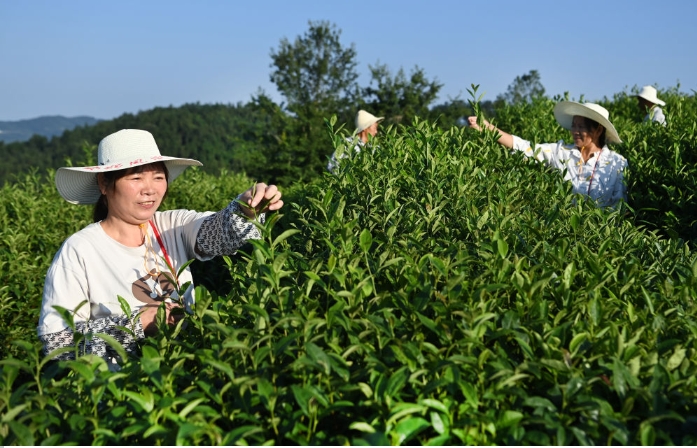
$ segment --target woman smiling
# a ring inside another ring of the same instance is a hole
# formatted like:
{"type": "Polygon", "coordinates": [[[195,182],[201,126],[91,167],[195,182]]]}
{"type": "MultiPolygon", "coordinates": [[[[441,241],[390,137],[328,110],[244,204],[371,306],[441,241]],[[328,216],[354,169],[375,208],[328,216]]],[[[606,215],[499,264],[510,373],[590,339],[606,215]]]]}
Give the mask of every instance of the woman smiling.
{"type": "MultiPolygon", "coordinates": [[[[626,200],[626,186],[624,182],[624,172],[628,165],[625,158],[607,147],[607,143],[621,143],[621,139],[609,119],[609,112],[601,106],[593,103],[580,103],[569,101],[562,101],[555,105],[554,116],[561,127],[570,131],[573,144],[566,144],[562,142],[537,144],[533,149],[529,141],[500,130],[486,120],[482,123],[484,127],[499,134],[498,142],[508,148],[523,152],[528,157],[532,157],[564,172],[564,178],[572,183],[573,192],[589,197],[602,207],[616,207],[620,200],[626,200]]],[[[469,126],[481,132],[482,128],[477,122],[477,116],[468,117],[469,126]]]]}
{"type": "Polygon", "coordinates": [[[130,352],[136,350],[136,339],[158,332],[156,313],[160,306],[164,306],[167,323],[173,325],[182,315],[182,307],[192,306],[194,299],[193,279],[187,263],[191,259],[208,260],[219,255],[231,255],[250,239],[258,239],[261,235],[254,221],[264,222],[266,212],[278,210],[284,205],[277,186],[258,183],[216,213],[187,210],[158,211],[171,182],[189,166],[201,166],[197,160],[162,156],[152,134],[144,130],[124,129],[106,137],[98,144],[98,166],[60,168],[56,173],[56,186],[62,197],[73,204],[94,204],[93,223],[67,238],[55,256],[47,273],[38,328],[38,335],[47,354],[57,349],[73,347],[75,332],[85,334],[78,350],[59,350],[53,357],[68,360],[77,354],[95,354],[116,363],[117,355],[97,334],[104,333],[117,340],[130,352]],[[132,312],[127,316],[122,310],[121,300],[125,300],[132,312]]]}

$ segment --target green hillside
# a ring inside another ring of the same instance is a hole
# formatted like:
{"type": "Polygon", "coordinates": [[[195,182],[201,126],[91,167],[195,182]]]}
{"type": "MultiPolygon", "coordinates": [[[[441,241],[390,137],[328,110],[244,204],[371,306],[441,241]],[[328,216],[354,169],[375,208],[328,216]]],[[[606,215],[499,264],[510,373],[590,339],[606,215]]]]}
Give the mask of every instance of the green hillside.
{"type": "Polygon", "coordinates": [[[154,134],[162,151],[166,155],[191,157],[201,160],[208,171],[218,173],[221,168],[243,173],[259,157],[266,157],[263,153],[256,154],[259,144],[265,138],[254,134],[255,130],[264,131],[255,114],[253,105],[209,105],[191,104],[179,107],[157,108],[135,114],[125,114],[112,120],[102,121],[92,126],[67,131],[60,136],[49,139],[36,135],[28,141],[0,145],[0,155],[6,162],[0,168],[0,180],[13,180],[17,174],[29,172],[33,169],[42,172],[48,169],[56,169],[67,164],[96,163],[88,158],[86,154],[93,159],[97,145],[104,136],[121,129],[132,128],[148,130],[154,134]]]}

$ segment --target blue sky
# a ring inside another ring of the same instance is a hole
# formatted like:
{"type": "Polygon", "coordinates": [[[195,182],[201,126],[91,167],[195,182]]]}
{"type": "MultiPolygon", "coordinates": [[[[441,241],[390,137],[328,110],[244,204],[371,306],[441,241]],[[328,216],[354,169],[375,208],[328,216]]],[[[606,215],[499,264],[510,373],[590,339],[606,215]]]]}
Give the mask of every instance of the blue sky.
{"type": "Polygon", "coordinates": [[[246,103],[260,88],[279,102],[283,100],[269,80],[272,49],[277,49],[281,38],[294,39],[308,30],[308,21],[326,20],[340,28],[342,44],[355,46],[361,85],[369,84],[368,66],[383,62],[395,73],[401,67],[408,73],[416,66],[423,68],[427,76],[444,84],[436,104],[458,96],[467,100],[470,84],[478,84],[488,100],[505,91],[515,78],[536,68],[549,96],[569,92],[572,99],[596,100],[649,83],[661,89],[676,88],[691,95],[697,88],[697,2],[690,0],[645,0],[519,1],[506,0],[452,1],[296,1],[128,0],[111,1],[77,0],[0,0],[0,120],[20,120],[44,115],[89,116],[106,119],[159,106],[178,106],[185,103],[246,103]]]}

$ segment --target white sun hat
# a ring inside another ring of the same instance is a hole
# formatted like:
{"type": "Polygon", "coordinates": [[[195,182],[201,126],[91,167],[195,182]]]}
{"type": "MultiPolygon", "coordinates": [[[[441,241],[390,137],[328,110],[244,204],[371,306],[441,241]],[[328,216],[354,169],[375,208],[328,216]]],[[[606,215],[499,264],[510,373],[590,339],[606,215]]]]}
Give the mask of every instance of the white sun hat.
{"type": "Polygon", "coordinates": [[[354,134],[358,134],[369,127],[373,124],[382,121],[385,117],[376,117],[368,112],[364,110],[359,110],[357,114],[355,119],[356,129],[354,134]]]}
{"type": "Polygon", "coordinates": [[[657,97],[657,89],[652,86],[649,85],[642,87],[642,90],[636,96],[640,97],[652,103],[653,104],[657,104],[661,106],[665,106],[665,102],[661,100],[657,97]]]}
{"type": "Polygon", "coordinates": [[[74,204],[93,204],[97,202],[101,194],[97,181],[97,174],[105,172],[120,170],[156,162],[164,162],[169,172],[169,183],[177,177],[189,166],[203,166],[198,160],[162,156],[152,134],[148,131],[133,129],[124,129],[109,135],[100,141],[98,149],[98,165],[83,167],[62,167],[57,170],[55,176],[56,186],[61,196],[67,201],[74,204]]]}
{"type": "Polygon", "coordinates": [[[598,123],[604,127],[606,131],[606,139],[608,143],[622,143],[616,130],[609,120],[609,112],[603,107],[594,103],[581,103],[570,101],[561,101],[554,106],[554,116],[560,126],[567,130],[571,130],[574,115],[588,118],[598,123]]]}

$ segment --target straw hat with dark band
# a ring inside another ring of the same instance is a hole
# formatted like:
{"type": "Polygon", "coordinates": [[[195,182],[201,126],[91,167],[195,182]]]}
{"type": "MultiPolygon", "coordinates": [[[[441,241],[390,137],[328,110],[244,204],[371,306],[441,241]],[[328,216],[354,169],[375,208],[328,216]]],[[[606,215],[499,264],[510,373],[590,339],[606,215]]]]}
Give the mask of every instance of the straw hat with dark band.
{"type": "Polygon", "coordinates": [[[97,202],[101,194],[97,181],[97,173],[126,169],[155,162],[164,162],[169,172],[169,183],[177,177],[189,166],[203,166],[198,160],[162,156],[152,134],[144,130],[126,129],[109,135],[100,142],[98,149],[98,165],[85,167],[65,167],[57,169],[55,177],[56,186],[61,196],[66,200],[74,204],[93,204],[97,202]]]}

